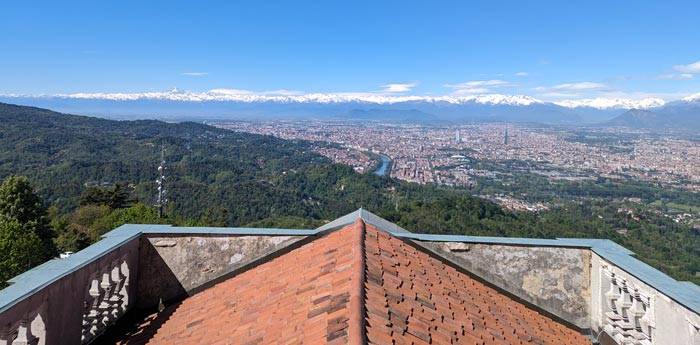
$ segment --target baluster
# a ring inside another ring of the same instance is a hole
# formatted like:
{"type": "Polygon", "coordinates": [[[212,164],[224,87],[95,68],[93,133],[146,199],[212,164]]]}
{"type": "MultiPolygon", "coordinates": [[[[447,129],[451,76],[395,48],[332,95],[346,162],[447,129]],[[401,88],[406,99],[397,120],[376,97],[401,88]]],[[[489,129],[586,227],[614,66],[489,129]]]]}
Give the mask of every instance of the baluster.
{"type": "Polygon", "coordinates": [[[630,322],[629,311],[632,305],[632,297],[630,293],[630,287],[627,282],[623,282],[622,291],[620,297],[617,301],[618,311],[624,319],[623,328],[628,329],[632,327],[630,322]]]}
{"type": "Polygon", "coordinates": [[[99,287],[99,282],[97,279],[93,279],[91,283],[91,287],[88,294],[92,297],[92,301],[90,309],[87,318],[90,324],[89,335],[88,339],[93,337],[97,334],[98,330],[98,315],[99,317],[98,308],[101,297],[101,290],[99,287]]]}
{"type": "Polygon", "coordinates": [[[652,301],[653,297],[648,296],[630,281],[615,273],[612,268],[604,265],[601,268],[601,289],[608,289],[604,295],[602,329],[619,344],[644,345],[652,345],[652,330],[655,326],[652,301]],[[606,278],[610,278],[608,287],[606,278]]]}
{"type": "Polygon", "coordinates": [[[111,279],[114,283],[114,287],[113,292],[109,300],[111,304],[111,316],[112,320],[116,320],[120,315],[120,309],[122,301],[122,297],[120,291],[122,287],[121,285],[123,281],[121,275],[119,266],[115,264],[115,266],[111,272],[111,279]]]}
{"type": "Polygon", "coordinates": [[[105,328],[109,324],[111,315],[109,310],[111,306],[109,302],[111,295],[112,289],[112,285],[110,281],[110,273],[103,273],[101,282],[100,287],[103,292],[103,296],[98,308],[99,312],[101,316],[100,322],[101,324],[100,328],[105,328]]]}
{"type": "Polygon", "coordinates": [[[624,344],[625,340],[625,339],[624,335],[621,332],[620,333],[618,328],[615,328],[616,332],[617,331],[613,337],[614,340],[619,344],[624,344]]]}
{"type": "Polygon", "coordinates": [[[11,345],[28,345],[33,344],[31,335],[28,328],[29,324],[26,318],[23,318],[20,322],[17,332],[17,336],[11,345]]]}
{"type": "Polygon", "coordinates": [[[84,301],[84,309],[86,310],[84,314],[83,314],[81,330],[81,343],[85,343],[90,327],[90,323],[88,319],[88,307],[89,303],[86,301],[84,301]]]}
{"type": "Polygon", "coordinates": [[[617,301],[620,296],[620,289],[617,283],[617,280],[613,274],[611,281],[610,287],[608,291],[605,295],[606,300],[606,304],[609,310],[617,314],[618,312],[617,307],[614,302],[617,301]]]}
{"type": "Polygon", "coordinates": [[[11,336],[11,332],[9,328],[9,326],[1,328],[0,329],[0,345],[10,345],[11,336]]]}
{"type": "Polygon", "coordinates": [[[120,295],[122,296],[122,302],[121,311],[124,312],[126,311],[129,305],[129,294],[128,290],[129,284],[129,270],[128,265],[125,259],[124,259],[120,267],[121,272],[124,277],[122,287],[120,291],[120,295]]]}
{"type": "Polygon", "coordinates": [[[36,340],[34,344],[39,345],[44,345],[46,342],[46,329],[44,321],[41,312],[37,312],[35,317],[30,324],[30,330],[32,335],[36,340]]]}
{"type": "Polygon", "coordinates": [[[619,313],[619,309],[616,304],[619,299],[621,295],[621,290],[618,284],[619,280],[615,276],[613,272],[609,291],[605,295],[607,308],[609,311],[605,313],[606,319],[606,324],[604,328],[610,335],[614,337],[619,331],[618,324],[623,319],[619,313]]]}
{"type": "Polygon", "coordinates": [[[646,313],[644,305],[639,294],[636,290],[632,295],[633,300],[631,306],[629,310],[630,322],[634,328],[629,330],[628,329],[628,334],[638,342],[648,338],[643,331],[641,323],[641,319],[644,315],[646,313]]]}
{"type": "Polygon", "coordinates": [[[651,298],[645,298],[646,302],[645,303],[645,311],[644,315],[640,319],[640,327],[642,331],[646,336],[651,343],[652,337],[652,328],[656,326],[653,317],[653,307],[651,302],[651,298]]]}

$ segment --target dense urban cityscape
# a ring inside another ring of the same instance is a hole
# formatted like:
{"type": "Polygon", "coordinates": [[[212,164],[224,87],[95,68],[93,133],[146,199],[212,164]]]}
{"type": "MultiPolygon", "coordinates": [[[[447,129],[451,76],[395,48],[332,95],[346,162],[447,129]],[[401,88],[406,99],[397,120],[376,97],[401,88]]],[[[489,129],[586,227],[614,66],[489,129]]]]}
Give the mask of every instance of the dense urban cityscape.
{"type": "MultiPolygon", "coordinates": [[[[550,181],[594,181],[601,177],[616,180],[639,181],[694,192],[700,191],[700,147],[694,138],[681,139],[627,128],[576,128],[493,123],[447,126],[429,126],[413,124],[367,123],[344,121],[296,121],[242,122],[216,123],[220,127],[238,131],[270,135],[286,139],[298,139],[316,142],[316,151],[334,161],[349,165],[359,172],[371,172],[383,163],[378,159],[382,156],[390,158],[389,175],[402,180],[424,184],[433,183],[442,185],[472,188],[479,180],[501,181],[514,174],[522,173],[539,175],[550,181]]],[[[521,200],[519,195],[491,194],[483,197],[515,210],[539,211],[548,208],[546,204],[521,200]]]]}
{"type": "Polygon", "coordinates": [[[599,176],[624,179],[631,178],[700,191],[700,146],[693,140],[658,137],[627,129],[592,129],[583,135],[574,130],[549,127],[536,127],[507,124],[483,124],[441,127],[389,124],[364,124],[345,122],[300,122],[276,121],[272,122],[233,122],[216,124],[221,127],[246,132],[271,135],[286,139],[298,139],[341,144],[337,147],[319,147],[317,151],[337,162],[354,166],[357,171],[365,172],[377,162],[371,154],[386,154],[392,161],[391,176],[411,182],[469,186],[473,176],[493,175],[493,172],[471,168],[473,160],[486,160],[501,163],[516,161],[535,162],[532,172],[554,179],[593,179],[599,176]]]}

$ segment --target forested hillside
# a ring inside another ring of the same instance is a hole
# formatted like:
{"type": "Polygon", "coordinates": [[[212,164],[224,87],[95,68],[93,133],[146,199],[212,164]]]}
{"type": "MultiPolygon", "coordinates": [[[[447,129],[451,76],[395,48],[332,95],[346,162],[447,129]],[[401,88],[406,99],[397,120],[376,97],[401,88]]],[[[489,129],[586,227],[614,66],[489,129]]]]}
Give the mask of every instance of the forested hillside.
{"type": "Polygon", "coordinates": [[[67,211],[78,206],[78,197],[87,185],[110,185],[120,182],[133,184],[139,200],[153,203],[154,185],[162,147],[164,146],[168,163],[168,183],[174,212],[188,216],[197,216],[212,207],[231,207],[231,223],[256,219],[269,215],[262,210],[257,215],[244,216],[250,212],[233,212],[235,208],[247,208],[273,210],[288,205],[302,207],[304,198],[296,191],[279,188],[275,180],[299,169],[327,163],[322,157],[305,152],[305,144],[288,142],[269,137],[230,132],[195,123],[172,124],[156,121],[113,121],[79,116],[65,115],[41,109],[0,104],[0,118],[3,124],[0,134],[0,176],[15,174],[28,176],[38,187],[40,194],[63,211],[67,211]]]}
{"type": "Polygon", "coordinates": [[[371,174],[357,174],[350,167],[334,164],[312,152],[309,143],[288,141],[271,137],[233,132],[195,123],[168,123],[157,121],[115,121],[61,114],[44,109],[0,104],[0,180],[12,175],[25,175],[49,208],[48,214],[57,237],[55,241],[60,250],[77,250],[98,239],[102,233],[124,222],[163,222],[198,225],[312,227],[362,207],[415,231],[423,232],[505,236],[610,238],[638,253],[640,258],[678,278],[700,282],[695,273],[700,271],[700,234],[666,219],[651,218],[638,222],[609,215],[602,217],[594,206],[573,204],[539,214],[509,213],[492,203],[470,196],[466,190],[411,184],[371,174]],[[161,148],[165,148],[168,169],[166,173],[170,200],[166,219],[158,219],[152,207],[161,148]],[[622,236],[612,229],[615,222],[624,222],[631,233],[622,236]]]}

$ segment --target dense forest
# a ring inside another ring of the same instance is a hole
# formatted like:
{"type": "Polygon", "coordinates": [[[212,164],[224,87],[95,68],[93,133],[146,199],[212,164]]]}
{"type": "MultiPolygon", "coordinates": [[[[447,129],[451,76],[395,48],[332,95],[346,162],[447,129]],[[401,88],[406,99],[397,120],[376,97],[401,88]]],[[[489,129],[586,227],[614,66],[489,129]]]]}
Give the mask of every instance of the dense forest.
{"type": "Polygon", "coordinates": [[[0,249],[24,232],[28,244],[42,245],[41,259],[0,257],[0,268],[9,267],[0,282],[58,252],[78,250],[99,239],[102,234],[123,223],[165,223],[195,225],[289,227],[311,228],[362,207],[416,232],[529,237],[578,237],[609,238],[638,253],[640,258],[677,278],[700,283],[700,233],[653,214],[633,218],[606,212],[604,206],[593,203],[572,203],[538,214],[509,212],[492,203],[472,196],[468,190],[435,186],[421,186],[371,174],[357,174],[349,167],[332,163],[325,158],[312,152],[310,144],[302,141],[286,141],[272,137],[228,131],[197,123],[169,123],[158,121],[116,121],[62,114],[43,109],[0,104],[0,179],[4,179],[5,194],[0,193],[0,199],[26,201],[35,209],[34,226],[28,227],[15,215],[3,211],[0,200],[0,249]],[[166,183],[169,201],[165,218],[159,218],[154,208],[156,171],[163,148],[166,160],[166,183]],[[614,230],[622,225],[628,230],[624,235],[614,230]]]}

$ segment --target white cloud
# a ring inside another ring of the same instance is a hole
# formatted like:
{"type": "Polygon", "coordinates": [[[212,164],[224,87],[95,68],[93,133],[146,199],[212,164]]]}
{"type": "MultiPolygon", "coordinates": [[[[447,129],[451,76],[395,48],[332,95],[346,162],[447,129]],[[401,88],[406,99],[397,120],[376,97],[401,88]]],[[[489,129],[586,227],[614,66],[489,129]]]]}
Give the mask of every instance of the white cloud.
{"type": "MultiPolygon", "coordinates": [[[[213,89],[208,92],[208,93],[212,95],[229,96],[254,95],[254,92],[248,90],[238,89],[216,88],[218,89],[213,89]]],[[[179,90],[175,89],[174,90],[170,92],[174,94],[180,93],[179,90]]]]}
{"type": "Polygon", "coordinates": [[[594,82],[585,81],[581,82],[566,83],[550,86],[543,86],[535,87],[534,89],[540,97],[544,97],[546,99],[560,99],[583,98],[594,98],[600,96],[601,94],[611,92],[611,89],[605,84],[594,82]]]}
{"type": "Polygon", "coordinates": [[[444,87],[450,88],[454,90],[452,94],[461,95],[467,95],[491,93],[492,89],[513,86],[513,84],[509,82],[497,79],[492,80],[477,80],[454,84],[445,84],[444,87]]]}
{"type": "Polygon", "coordinates": [[[561,92],[547,91],[543,88],[534,88],[538,91],[540,91],[541,92],[537,95],[546,99],[569,99],[576,96],[576,97],[580,96],[578,94],[561,92]]]}
{"type": "Polygon", "coordinates": [[[685,65],[678,65],[674,66],[674,69],[679,72],[683,73],[692,74],[700,74],[700,61],[699,61],[685,65]]]}
{"type": "Polygon", "coordinates": [[[607,89],[607,86],[605,84],[593,82],[578,82],[574,83],[566,83],[553,86],[548,89],[563,92],[572,92],[583,91],[600,90],[607,89]]]}
{"type": "Polygon", "coordinates": [[[527,72],[518,72],[514,74],[516,75],[514,76],[523,77],[527,76],[530,74],[527,72]]]}
{"type": "Polygon", "coordinates": [[[417,83],[389,83],[391,84],[386,84],[381,86],[382,88],[381,92],[392,93],[402,93],[411,91],[416,85],[417,87],[417,83]]]}
{"type": "Polygon", "coordinates": [[[303,92],[299,91],[284,89],[277,89],[279,90],[266,91],[261,94],[267,95],[290,96],[300,95],[304,93],[303,92]]]}
{"type": "Polygon", "coordinates": [[[472,87],[491,86],[501,86],[510,85],[510,83],[506,81],[495,79],[497,80],[481,80],[471,81],[455,84],[445,84],[446,87],[453,88],[468,88],[472,87]]]}
{"type": "Polygon", "coordinates": [[[185,73],[181,73],[181,75],[186,76],[192,76],[196,77],[205,76],[209,74],[206,72],[183,72],[185,73]]]}
{"type": "Polygon", "coordinates": [[[668,74],[663,74],[658,76],[657,79],[668,80],[686,80],[691,79],[693,78],[693,74],[687,73],[677,73],[679,74],[674,73],[670,73],[668,74]]]}

